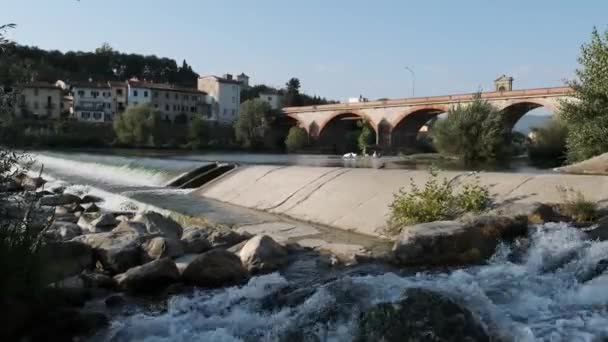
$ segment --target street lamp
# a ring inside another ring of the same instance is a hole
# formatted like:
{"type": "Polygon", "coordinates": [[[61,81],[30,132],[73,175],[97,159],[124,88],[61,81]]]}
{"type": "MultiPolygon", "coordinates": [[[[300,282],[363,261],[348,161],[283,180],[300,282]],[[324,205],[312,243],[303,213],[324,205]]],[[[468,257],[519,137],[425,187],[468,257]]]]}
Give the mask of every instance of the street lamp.
{"type": "Polygon", "coordinates": [[[411,73],[412,77],[412,97],[415,97],[415,80],[416,80],[414,71],[410,68],[407,66],[404,68],[409,71],[411,73]]]}

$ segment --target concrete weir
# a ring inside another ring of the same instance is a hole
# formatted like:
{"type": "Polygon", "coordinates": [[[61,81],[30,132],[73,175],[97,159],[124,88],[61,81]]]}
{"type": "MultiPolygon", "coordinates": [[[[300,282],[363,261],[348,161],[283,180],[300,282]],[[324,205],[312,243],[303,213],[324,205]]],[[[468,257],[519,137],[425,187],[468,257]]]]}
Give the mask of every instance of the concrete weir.
{"type": "MultiPolygon", "coordinates": [[[[337,168],[289,166],[268,166],[260,165],[241,167],[218,178],[200,188],[195,194],[236,205],[283,215],[299,220],[307,221],[373,236],[380,236],[385,227],[393,194],[401,188],[407,191],[412,181],[420,187],[429,177],[428,171],[337,168]]],[[[487,186],[498,205],[507,203],[556,202],[561,201],[561,194],[557,187],[572,188],[584,194],[586,198],[604,204],[608,199],[608,177],[579,175],[483,172],[473,175],[463,172],[440,172],[439,177],[454,181],[456,185],[478,178],[480,183],[487,186]]]]}

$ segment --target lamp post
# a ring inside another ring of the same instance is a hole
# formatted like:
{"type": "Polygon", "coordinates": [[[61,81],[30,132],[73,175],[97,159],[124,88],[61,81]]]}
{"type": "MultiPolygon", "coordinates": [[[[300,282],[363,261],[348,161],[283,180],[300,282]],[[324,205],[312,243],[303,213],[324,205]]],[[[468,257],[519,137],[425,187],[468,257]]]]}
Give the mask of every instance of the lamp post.
{"type": "Polygon", "coordinates": [[[413,70],[407,66],[404,68],[411,73],[412,77],[412,97],[415,97],[415,81],[416,79],[415,74],[413,70]]]}

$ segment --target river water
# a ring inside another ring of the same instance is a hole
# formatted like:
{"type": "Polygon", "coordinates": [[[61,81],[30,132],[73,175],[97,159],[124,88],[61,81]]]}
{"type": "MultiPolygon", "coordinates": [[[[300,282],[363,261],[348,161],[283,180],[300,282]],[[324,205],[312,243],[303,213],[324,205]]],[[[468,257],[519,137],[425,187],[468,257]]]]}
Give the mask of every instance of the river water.
{"type": "MultiPolygon", "coordinates": [[[[246,285],[214,290],[194,290],[169,298],[165,304],[158,306],[138,306],[112,312],[112,325],[93,339],[97,341],[218,341],[352,341],[357,331],[357,316],[375,303],[396,301],[406,288],[421,287],[442,291],[460,300],[479,317],[493,335],[512,341],[602,341],[608,339],[608,276],[596,275],[608,258],[608,242],[589,241],[581,231],[565,224],[547,224],[531,228],[529,248],[524,251],[517,245],[502,245],[487,265],[440,271],[423,270],[391,269],[381,265],[365,265],[352,268],[332,269],[315,258],[302,256],[282,272],[254,277],[246,285]]],[[[166,189],[163,185],[172,178],[207,161],[190,157],[127,156],[75,153],[41,153],[36,156],[39,163],[44,163],[45,174],[57,179],[70,180],[71,188],[89,192],[97,188],[109,197],[113,194],[138,194],[153,192],[161,199],[188,195],[187,191],[166,189]]],[[[126,204],[108,200],[115,208],[126,204]]]]}

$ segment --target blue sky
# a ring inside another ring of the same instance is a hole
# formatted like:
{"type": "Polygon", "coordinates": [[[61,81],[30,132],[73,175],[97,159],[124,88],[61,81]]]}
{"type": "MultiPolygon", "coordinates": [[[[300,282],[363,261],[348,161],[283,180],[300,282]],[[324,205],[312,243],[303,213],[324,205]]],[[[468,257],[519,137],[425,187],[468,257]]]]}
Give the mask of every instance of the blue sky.
{"type": "Polygon", "coordinates": [[[180,61],[186,59],[199,74],[248,73],[253,82],[281,86],[291,77],[299,77],[304,91],[337,99],[363,95],[372,99],[383,97],[395,98],[411,96],[412,91],[411,76],[404,66],[409,66],[416,74],[416,96],[425,96],[467,92],[491,88],[493,79],[504,72],[515,77],[514,88],[524,88],[562,85],[564,79],[572,77],[580,45],[589,39],[592,26],[607,29],[608,0],[520,0],[498,1],[476,0],[430,0],[410,1],[388,0],[362,1],[358,0],[258,1],[234,0],[212,1],[198,0],[1,0],[0,23],[13,22],[19,25],[10,36],[20,43],[48,49],[71,50],[92,50],[106,42],[121,51],[171,57],[180,61]]]}

